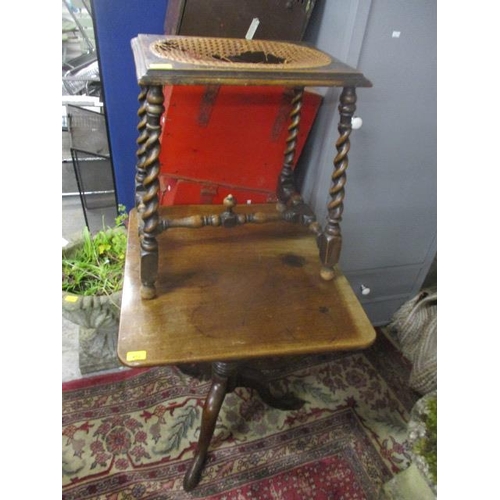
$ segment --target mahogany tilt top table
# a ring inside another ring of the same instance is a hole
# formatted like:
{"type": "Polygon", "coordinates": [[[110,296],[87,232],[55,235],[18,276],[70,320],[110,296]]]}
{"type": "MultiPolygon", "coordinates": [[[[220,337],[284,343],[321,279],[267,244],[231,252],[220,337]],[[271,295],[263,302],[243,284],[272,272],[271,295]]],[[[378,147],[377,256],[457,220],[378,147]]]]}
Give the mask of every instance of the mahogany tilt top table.
{"type": "Polygon", "coordinates": [[[265,379],[251,367],[251,359],[366,348],[375,340],[375,331],[338,266],[341,242],[340,223],[342,213],[352,116],[355,109],[356,87],[372,85],[362,74],[309,45],[299,43],[152,35],[139,35],[132,42],[140,93],[136,182],[136,208],[131,211],[117,354],[123,363],[132,367],[207,362],[212,363],[212,385],[205,402],[197,451],[184,479],[184,488],[189,491],[198,484],[218,415],[226,393],[239,385],[256,388],[264,401],[283,409],[296,409],[304,403],[290,395],[278,398],[269,391],[265,379]],[[238,206],[232,195],[226,198],[221,208],[212,205],[160,207],[158,202],[159,142],[163,109],[163,85],[286,85],[294,88],[288,138],[284,147],[284,162],[277,184],[277,204],[238,206]],[[339,105],[340,119],[327,219],[323,228],[296,189],[292,168],[304,86],[343,86],[339,105]]]}

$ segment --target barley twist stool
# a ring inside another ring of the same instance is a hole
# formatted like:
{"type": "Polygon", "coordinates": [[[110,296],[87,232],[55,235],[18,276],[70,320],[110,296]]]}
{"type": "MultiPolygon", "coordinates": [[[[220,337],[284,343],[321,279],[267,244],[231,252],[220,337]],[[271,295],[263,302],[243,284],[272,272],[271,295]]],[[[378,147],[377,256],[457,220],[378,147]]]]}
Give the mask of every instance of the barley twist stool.
{"type": "Polygon", "coordinates": [[[291,395],[277,396],[270,391],[262,374],[250,366],[253,359],[366,348],[375,340],[375,332],[355,295],[338,266],[342,239],[340,230],[352,119],[356,104],[356,87],[370,87],[371,83],[360,73],[323,52],[303,43],[175,36],[139,35],[132,42],[139,87],[139,130],[136,173],[136,207],[131,211],[117,354],[124,364],[134,367],[208,362],[212,364],[212,385],[205,401],[197,450],[186,473],[183,486],[188,492],[199,483],[220,408],[226,393],[241,385],[255,388],[264,401],[283,410],[298,409],[304,402],[291,395]],[[159,206],[159,157],[164,85],[279,85],[293,88],[288,136],[284,145],[284,160],[277,183],[278,204],[238,205],[234,197],[228,196],[220,209],[209,205],[159,206]],[[339,106],[340,119],[326,224],[321,225],[296,188],[292,168],[295,153],[303,91],[306,86],[342,87],[339,106]]]}

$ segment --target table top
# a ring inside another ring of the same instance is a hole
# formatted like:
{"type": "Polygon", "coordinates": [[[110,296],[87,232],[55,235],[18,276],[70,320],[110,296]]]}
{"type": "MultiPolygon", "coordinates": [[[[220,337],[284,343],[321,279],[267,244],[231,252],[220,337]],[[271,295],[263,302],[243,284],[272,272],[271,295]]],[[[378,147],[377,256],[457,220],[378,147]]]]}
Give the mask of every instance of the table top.
{"type": "MultiPolygon", "coordinates": [[[[133,367],[196,362],[222,361],[367,348],[375,339],[375,331],[348,282],[338,268],[335,280],[325,282],[319,276],[320,263],[314,235],[302,226],[284,221],[261,224],[247,224],[229,229],[221,227],[205,227],[197,229],[179,228],[168,229],[159,235],[159,273],[157,283],[157,297],[151,300],[140,300],[140,247],[137,231],[137,213],[131,210],[118,343],[118,356],[123,363],[133,367]]],[[[160,216],[174,218],[197,214],[206,215],[220,213],[220,206],[160,206],[160,216]]],[[[242,213],[276,211],[275,204],[237,206],[235,211],[242,213]]]]}
{"type": "Polygon", "coordinates": [[[307,43],[300,42],[185,36],[140,34],[131,40],[138,83],[144,85],[264,85],[304,86],[371,87],[371,83],[362,73],[307,43]]]}

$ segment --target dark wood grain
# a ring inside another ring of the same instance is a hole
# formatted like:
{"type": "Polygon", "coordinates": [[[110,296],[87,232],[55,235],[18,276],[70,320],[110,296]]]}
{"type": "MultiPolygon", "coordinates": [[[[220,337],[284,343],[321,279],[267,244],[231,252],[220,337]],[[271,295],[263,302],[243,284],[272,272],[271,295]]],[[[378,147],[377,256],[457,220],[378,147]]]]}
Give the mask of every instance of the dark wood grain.
{"type": "MultiPolygon", "coordinates": [[[[320,262],[314,235],[301,225],[284,222],[238,226],[233,228],[205,227],[198,229],[176,228],[167,230],[158,236],[160,251],[156,300],[145,301],[140,298],[140,247],[137,235],[137,216],[134,209],[131,213],[118,345],[118,354],[123,363],[130,366],[153,366],[167,364],[248,359],[260,357],[367,348],[375,340],[375,331],[346,279],[337,267],[335,280],[325,281],[319,276],[320,262]]],[[[174,218],[185,217],[195,213],[207,215],[213,212],[214,206],[160,207],[160,216],[174,218]]],[[[249,213],[254,211],[273,213],[275,205],[242,205],[238,211],[249,213]]]]}

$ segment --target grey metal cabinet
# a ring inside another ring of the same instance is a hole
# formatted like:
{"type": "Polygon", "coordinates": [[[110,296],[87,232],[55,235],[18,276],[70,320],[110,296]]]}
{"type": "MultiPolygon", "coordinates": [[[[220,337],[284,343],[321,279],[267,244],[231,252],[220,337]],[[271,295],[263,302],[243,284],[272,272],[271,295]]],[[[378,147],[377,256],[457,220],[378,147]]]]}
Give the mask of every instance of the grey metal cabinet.
{"type": "MultiPolygon", "coordinates": [[[[342,227],[343,246],[340,264],[374,325],[387,324],[396,310],[407,300],[418,293],[436,255],[436,213],[437,209],[436,158],[436,2],[432,0],[362,0],[346,2],[335,0],[317,4],[305,39],[347,63],[360,69],[373,83],[373,88],[358,90],[357,115],[363,119],[362,127],[352,131],[342,227]]],[[[338,90],[333,89],[324,93],[324,104],[299,164],[302,177],[302,191],[321,221],[325,221],[328,198],[325,192],[332,170],[331,149],[337,138],[338,112],[332,123],[331,112],[337,106],[338,90]]]]}

